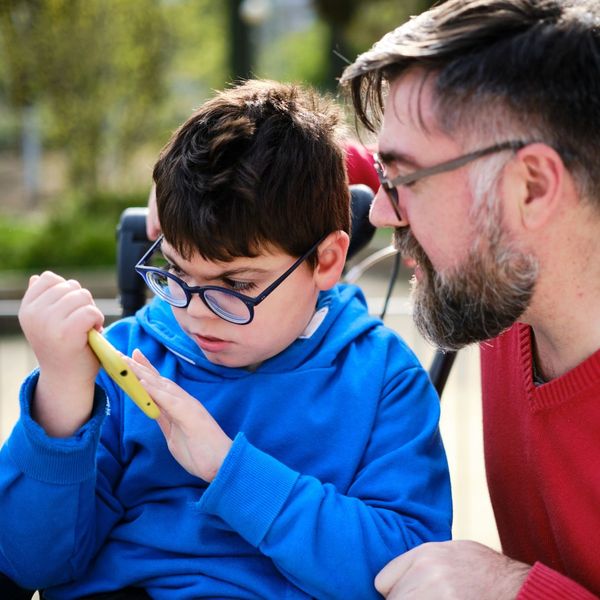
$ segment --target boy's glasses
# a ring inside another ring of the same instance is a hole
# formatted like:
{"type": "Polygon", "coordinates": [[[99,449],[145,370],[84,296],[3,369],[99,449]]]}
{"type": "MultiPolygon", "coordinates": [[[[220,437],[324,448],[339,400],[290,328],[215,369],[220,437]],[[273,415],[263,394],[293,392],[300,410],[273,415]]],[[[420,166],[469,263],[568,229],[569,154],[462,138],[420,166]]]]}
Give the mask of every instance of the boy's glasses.
{"type": "Polygon", "coordinates": [[[403,220],[400,215],[399,205],[398,186],[409,186],[422,178],[457,169],[479,158],[490,154],[508,150],[516,151],[531,143],[523,141],[513,140],[487,147],[429,167],[416,170],[406,175],[401,175],[391,179],[387,178],[385,167],[378,154],[373,154],[374,166],[377,173],[381,186],[386,193],[399,220],[403,220]]]}
{"type": "Polygon", "coordinates": [[[160,249],[163,237],[159,237],[137,264],[135,269],[142,277],[149,288],[158,296],[173,306],[180,308],[185,308],[190,304],[193,294],[198,294],[204,303],[214,314],[231,323],[242,325],[250,323],[254,316],[254,308],[260,303],[303,263],[318,247],[321,242],[325,239],[326,235],[321,238],[289,268],[260,294],[255,297],[250,297],[228,288],[217,286],[189,286],[181,279],[166,269],[147,265],[153,254],[160,249]]]}

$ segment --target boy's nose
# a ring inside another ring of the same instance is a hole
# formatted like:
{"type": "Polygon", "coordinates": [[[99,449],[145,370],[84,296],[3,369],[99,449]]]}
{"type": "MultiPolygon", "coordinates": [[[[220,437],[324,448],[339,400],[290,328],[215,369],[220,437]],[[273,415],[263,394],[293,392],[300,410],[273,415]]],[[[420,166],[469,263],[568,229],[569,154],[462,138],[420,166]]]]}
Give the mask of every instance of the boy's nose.
{"type": "Polygon", "coordinates": [[[408,221],[405,215],[405,211],[400,207],[395,210],[391,200],[385,190],[380,186],[371,204],[369,215],[370,222],[376,227],[404,227],[408,225],[408,221]]]}
{"type": "Polygon", "coordinates": [[[196,293],[192,295],[192,298],[187,308],[187,312],[190,316],[194,318],[213,317],[218,318],[206,305],[200,296],[201,295],[196,293]]]}

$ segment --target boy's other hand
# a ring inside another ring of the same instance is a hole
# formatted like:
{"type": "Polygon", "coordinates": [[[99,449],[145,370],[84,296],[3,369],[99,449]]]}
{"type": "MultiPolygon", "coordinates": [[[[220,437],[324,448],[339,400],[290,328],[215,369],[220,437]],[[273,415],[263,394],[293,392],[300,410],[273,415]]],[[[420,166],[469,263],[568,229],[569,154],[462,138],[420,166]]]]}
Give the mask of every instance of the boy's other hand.
{"type": "Polygon", "coordinates": [[[93,401],[94,382],[100,366],[87,342],[87,333],[91,328],[101,329],[104,317],[95,304],[89,291],[85,289],[75,280],[67,280],[56,274],[48,271],[31,277],[19,311],[19,323],[39,363],[40,373],[32,408],[32,415],[50,436],[65,437],[70,435],[86,421],[91,413],[93,401]]]}
{"type": "Polygon", "coordinates": [[[214,479],[232,445],[232,441],[199,401],[169,379],[162,377],[143,354],[139,350],[135,350],[132,359],[125,358],[144,387],[159,407],[161,414],[157,420],[166,440],[170,452],[183,468],[191,474],[209,482],[214,479]]]}

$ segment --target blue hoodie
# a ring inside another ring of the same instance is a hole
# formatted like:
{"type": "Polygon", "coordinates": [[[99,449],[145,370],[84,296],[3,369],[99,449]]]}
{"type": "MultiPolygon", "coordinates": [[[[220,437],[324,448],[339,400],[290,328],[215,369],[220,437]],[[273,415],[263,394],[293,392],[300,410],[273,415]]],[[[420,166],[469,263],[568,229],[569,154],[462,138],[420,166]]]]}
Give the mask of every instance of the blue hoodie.
{"type": "Polygon", "coordinates": [[[38,375],[35,371],[24,383],[21,394],[21,417],[0,453],[0,570],[26,587],[45,588],[48,599],[64,599],[131,586],[143,587],[155,599],[228,598],[294,599],[379,597],[372,583],[377,572],[393,557],[423,542],[450,538],[451,504],[447,465],[438,429],[439,401],[425,371],[400,337],[368,314],[363,295],[355,286],[339,286],[320,295],[317,313],[323,319],[313,332],[297,339],[286,350],[261,364],[255,371],[212,365],[179,326],[169,306],[156,299],[131,318],[120,321],[106,331],[107,338],[126,355],[139,347],[159,371],[200,400],[235,443],[211,485],[187,473],[171,456],[157,424],[148,418],[100,371],[92,418],[69,439],[51,439],[30,417],[30,403],[38,375]]]}

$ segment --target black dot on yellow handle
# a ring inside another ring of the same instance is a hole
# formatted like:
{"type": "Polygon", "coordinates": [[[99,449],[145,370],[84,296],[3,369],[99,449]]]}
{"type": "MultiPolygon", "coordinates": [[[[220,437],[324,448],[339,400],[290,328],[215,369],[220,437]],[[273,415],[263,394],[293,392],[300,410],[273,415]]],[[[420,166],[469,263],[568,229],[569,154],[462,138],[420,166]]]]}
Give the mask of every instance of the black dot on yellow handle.
{"type": "Polygon", "coordinates": [[[126,370],[122,370],[120,373],[121,376],[126,376],[128,373],[128,371],[126,370]]]}

